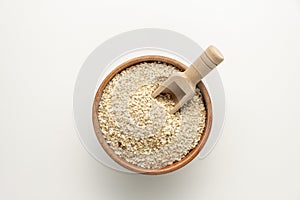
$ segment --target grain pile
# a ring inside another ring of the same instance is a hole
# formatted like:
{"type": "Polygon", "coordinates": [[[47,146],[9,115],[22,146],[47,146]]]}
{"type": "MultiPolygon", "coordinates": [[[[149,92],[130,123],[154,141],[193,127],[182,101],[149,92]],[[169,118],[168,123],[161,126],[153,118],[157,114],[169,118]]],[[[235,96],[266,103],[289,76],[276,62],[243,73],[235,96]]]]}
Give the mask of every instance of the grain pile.
{"type": "Polygon", "coordinates": [[[130,163],[140,167],[149,169],[162,168],[182,159],[186,155],[197,145],[205,128],[206,118],[206,109],[199,89],[197,89],[196,94],[191,101],[182,107],[179,111],[174,114],[168,112],[175,104],[170,95],[161,95],[154,99],[150,96],[158,86],[162,82],[173,73],[180,70],[175,67],[166,63],[156,62],[145,62],[127,68],[116,75],[111,79],[104,89],[99,103],[98,114],[98,119],[101,130],[106,142],[115,153],[117,155],[130,163]]]}

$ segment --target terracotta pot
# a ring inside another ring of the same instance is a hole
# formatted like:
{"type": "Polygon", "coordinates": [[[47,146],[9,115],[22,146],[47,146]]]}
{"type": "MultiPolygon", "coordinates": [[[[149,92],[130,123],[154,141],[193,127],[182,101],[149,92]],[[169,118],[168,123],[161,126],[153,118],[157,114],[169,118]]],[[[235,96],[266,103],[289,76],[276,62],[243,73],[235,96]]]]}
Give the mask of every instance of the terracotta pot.
{"type": "Polygon", "coordinates": [[[154,55],[152,56],[143,56],[135,58],[123,63],[117,67],[104,79],[99,88],[95,96],[92,111],[93,124],[96,135],[99,141],[103,148],[110,157],[122,166],[132,171],[144,174],[154,175],[158,174],[162,174],[174,171],[184,166],[195,158],[201,150],[205,144],[209,135],[211,129],[212,121],[212,107],[210,98],[207,90],[205,86],[201,81],[198,86],[202,94],[207,113],[206,120],[206,124],[205,129],[200,140],[195,148],[190,151],[186,156],[179,161],[165,167],[156,169],[148,169],[137,166],[130,163],[115,154],[113,150],[109,146],[106,142],[103,136],[98,120],[98,108],[102,93],[103,90],[111,79],[117,74],[128,67],[135,65],[142,62],[157,61],[164,62],[172,65],[182,70],[186,70],[188,67],[178,61],[170,58],[161,56],[154,55]]]}

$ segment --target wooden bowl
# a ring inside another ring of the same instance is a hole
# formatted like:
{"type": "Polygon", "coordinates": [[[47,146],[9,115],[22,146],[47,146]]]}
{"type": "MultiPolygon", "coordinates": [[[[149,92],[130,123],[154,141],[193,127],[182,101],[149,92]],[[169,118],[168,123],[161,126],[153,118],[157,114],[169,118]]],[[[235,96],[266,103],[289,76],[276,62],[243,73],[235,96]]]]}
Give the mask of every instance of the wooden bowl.
{"type": "Polygon", "coordinates": [[[188,154],[179,161],[175,162],[168,166],[162,168],[152,169],[146,169],[130,163],[115,154],[113,150],[109,146],[106,142],[103,136],[98,120],[98,108],[101,97],[103,90],[111,79],[117,74],[128,67],[130,67],[139,63],[144,62],[158,61],[170,64],[182,70],[186,70],[187,66],[173,59],[166,57],[154,55],[152,56],[143,56],[135,58],[123,63],[114,69],[104,80],[101,84],[95,96],[92,111],[92,116],[94,129],[98,140],[108,155],[114,160],[122,166],[128,169],[138,173],[147,174],[152,175],[163,174],[174,171],[184,166],[196,157],[205,144],[209,135],[211,129],[212,121],[212,107],[210,97],[207,90],[205,86],[201,81],[198,86],[202,94],[207,113],[206,120],[206,124],[205,129],[200,140],[195,148],[191,150],[188,154]]]}

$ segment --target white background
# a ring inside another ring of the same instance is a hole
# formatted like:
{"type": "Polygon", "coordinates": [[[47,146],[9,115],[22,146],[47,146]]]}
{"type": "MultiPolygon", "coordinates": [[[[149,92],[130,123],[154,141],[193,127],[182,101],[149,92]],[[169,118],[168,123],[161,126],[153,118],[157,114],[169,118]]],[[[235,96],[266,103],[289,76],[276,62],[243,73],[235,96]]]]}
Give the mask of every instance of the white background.
{"type": "Polygon", "coordinates": [[[47,199],[106,199],[203,199],[207,200],[228,199],[283,199],[300,200],[300,77],[300,4],[299,0],[273,1],[187,1],[169,1],[155,0],[147,1],[51,0],[0,0],[0,179],[0,199],[20,199],[24,200],[47,199]],[[202,161],[194,162],[178,172],[167,175],[150,177],[124,174],[116,172],[101,165],[90,156],[81,145],[74,128],[72,113],[72,95],[76,76],[81,66],[91,51],[108,38],[125,31],[145,27],[170,29],[184,34],[197,42],[204,48],[210,44],[214,44],[221,49],[225,56],[225,61],[219,69],[225,88],[227,100],[227,113],[223,136],[210,156],[202,161]]]}

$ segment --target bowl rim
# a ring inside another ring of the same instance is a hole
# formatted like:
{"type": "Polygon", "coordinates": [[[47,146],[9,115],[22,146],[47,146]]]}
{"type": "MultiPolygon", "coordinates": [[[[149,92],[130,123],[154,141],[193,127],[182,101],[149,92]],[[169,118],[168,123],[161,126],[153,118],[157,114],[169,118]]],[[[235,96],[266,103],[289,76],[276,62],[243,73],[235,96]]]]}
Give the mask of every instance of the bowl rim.
{"type": "Polygon", "coordinates": [[[201,137],[197,145],[185,156],[179,161],[177,161],[170,165],[160,168],[151,169],[143,168],[128,162],[124,159],[115,154],[114,152],[106,142],[101,130],[98,120],[98,109],[103,90],[109,82],[114,76],[127,68],[140,63],[147,62],[152,62],[156,61],[165,63],[170,64],[182,70],[186,70],[188,67],[175,59],[164,56],[156,55],[147,55],[133,58],[122,63],[112,70],[104,79],[98,88],[93,101],[92,112],[92,118],[94,130],[97,138],[102,147],[109,156],[115,161],[122,166],[130,170],[138,173],[152,175],[156,175],[168,173],[179,169],[186,165],[194,159],[199,153],[204,146],[209,136],[212,124],[213,114],[212,109],[212,105],[210,97],[208,92],[205,86],[202,81],[197,85],[201,92],[204,102],[206,109],[206,125],[201,137]]]}

